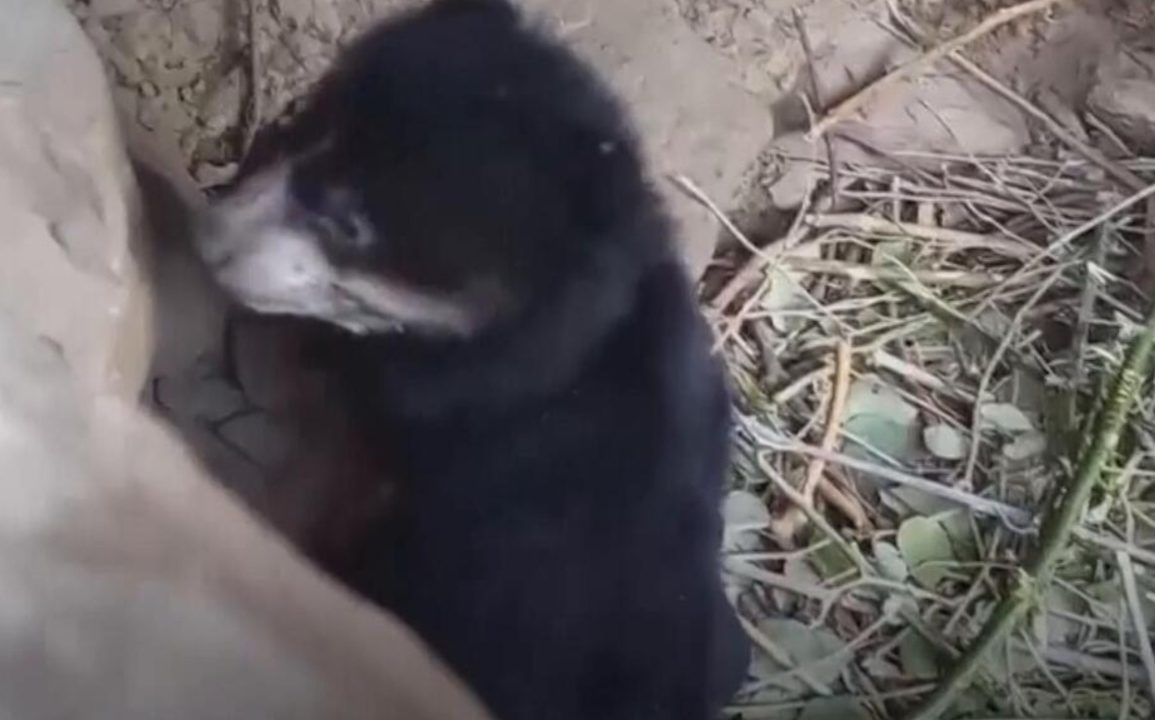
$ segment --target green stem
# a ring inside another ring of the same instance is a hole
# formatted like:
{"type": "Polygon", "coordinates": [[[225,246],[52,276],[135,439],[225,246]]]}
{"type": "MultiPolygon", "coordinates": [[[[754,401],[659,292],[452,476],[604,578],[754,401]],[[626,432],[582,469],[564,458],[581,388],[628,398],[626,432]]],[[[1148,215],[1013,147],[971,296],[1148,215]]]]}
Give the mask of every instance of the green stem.
{"type": "Polygon", "coordinates": [[[1114,456],[1121,435],[1144,379],[1148,375],[1152,352],[1155,347],[1155,309],[1152,309],[1142,334],[1132,344],[1122,367],[1115,377],[1112,391],[1096,423],[1091,445],[1083,455],[1070,486],[1045,512],[1038,547],[1016,579],[1013,591],[1001,601],[977,638],[923,703],[909,716],[909,720],[938,720],[948,711],[958,694],[968,686],[990,650],[1002,644],[1043,594],[1052,577],[1055,564],[1067,545],[1072,531],[1079,521],[1107,462],[1114,456]]]}

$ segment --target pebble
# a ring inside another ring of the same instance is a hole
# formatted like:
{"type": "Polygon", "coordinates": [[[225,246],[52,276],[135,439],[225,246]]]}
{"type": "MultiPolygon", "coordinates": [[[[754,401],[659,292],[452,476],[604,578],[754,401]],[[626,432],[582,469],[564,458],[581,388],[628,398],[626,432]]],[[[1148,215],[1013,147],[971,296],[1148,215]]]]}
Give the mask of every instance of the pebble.
{"type": "Polygon", "coordinates": [[[185,3],[174,12],[174,22],[185,30],[195,44],[210,51],[216,47],[220,41],[223,31],[223,14],[220,7],[215,3],[208,0],[199,0],[195,2],[185,3]]]}
{"type": "Polygon", "coordinates": [[[235,177],[238,167],[237,163],[229,163],[221,165],[206,162],[197,164],[194,170],[194,175],[203,188],[213,187],[225,184],[230,181],[235,177]]]}
{"type": "Polygon", "coordinates": [[[201,115],[202,121],[211,134],[218,134],[237,125],[240,118],[242,91],[241,77],[239,70],[235,70],[224,78],[206,99],[201,115]]]}

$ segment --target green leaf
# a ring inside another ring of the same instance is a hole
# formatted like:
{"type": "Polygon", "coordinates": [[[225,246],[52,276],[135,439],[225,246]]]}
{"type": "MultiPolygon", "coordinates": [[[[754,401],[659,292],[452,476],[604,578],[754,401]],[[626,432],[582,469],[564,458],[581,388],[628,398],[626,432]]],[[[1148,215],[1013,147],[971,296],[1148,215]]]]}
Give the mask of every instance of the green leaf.
{"type": "Polygon", "coordinates": [[[870,449],[899,461],[910,461],[920,457],[922,450],[921,423],[918,410],[893,389],[876,378],[866,377],[852,383],[847,402],[844,429],[851,438],[847,445],[847,452],[860,457],[871,457],[870,449]],[[863,449],[856,440],[869,447],[863,449]]]}
{"type": "MultiPolygon", "coordinates": [[[[785,561],[782,572],[785,577],[801,586],[821,587],[822,579],[812,566],[808,559],[802,556],[794,556],[785,561]]],[[[796,611],[799,604],[804,599],[795,593],[778,588],[772,588],[771,593],[775,601],[784,614],[788,615],[796,611]]]]}
{"type": "Polygon", "coordinates": [[[832,543],[828,543],[810,554],[811,562],[821,577],[825,580],[840,576],[855,568],[854,562],[846,556],[842,549],[832,543]]]}
{"type": "Polygon", "coordinates": [[[906,580],[910,572],[907,564],[897,547],[890,543],[883,541],[876,541],[874,545],[874,555],[882,575],[888,579],[901,582],[906,580]]]}
{"type": "Polygon", "coordinates": [[[962,509],[956,509],[947,513],[937,515],[934,519],[940,523],[950,539],[956,560],[967,562],[979,560],[977,542],[971,525],[969,511],[962,509]]]}
{"type": "MultiPolygon", "coordinates": [[[[808,297],[804,284],[809,279],[805,273],[790,270],[780,264],[767,269],[770,281],[769,288],[759,301],[762,309],[768,312],[770,320],[774,328],[782,332],[790,332],[807,322],[806,318],[784,312],[793,310],[808,309],[812,307],[812,300],[808,297]]],[[[800,246],[791,252],[793,256],[811,259],[817,259],[821,254],[821,245],[814,243],[800,246]]]]}
{"type": "Polygon", "coordinates": [[[1020,462],[1032,459],[1043,455],[1047,448],[1047,435],[1033,430],[1019,435],[1002,448],[1002,453],[1005,458],[1013,462],[1020,462]]]}
{"type": "Polygon", "coordinates": [[[955,461],[963,459],[967,455],[968,444],[966,439],[960,431],[948,425],[940,424],[929,426],[923,430],[923,441],[929,451],[940,459],[955,461]]]}
{"type": "Polygon", "coordinates": [[[841,697],[818,698],[809,702],[795,720],[869,720],[870,717],[852,697],[841,697]]]}
{"type": "Polygon", "coordinates": [[[914,488],[906,487],[892,487],[880,493],[881,501],[901,519],[917,516],[930,517],[941,524],[949,537],[957,559],[965,561],[978,560],[978,554],[975,537],[971,527],[968,510],[961,508],[956,504],[914,488]]]}
{"type": "Polygon", "coordinates": [[[876,243],[871,258],[871,265],[882,267],[893,267],[896,262],[908,266],[914,258],[913,244],[909,239],[903,238],[881,240],[876,243]]]}
{"type": "Polygon", "coordinates": [[[991,307],[982,311],[975,320],[976,325],[984,330],[989,337],[1000,338],[1010,331],[1012,327],[1012,320],[1004,314],[1001,310],[991,307]]]}
{"type": "Polygon", "coordinates": [[[910,679],[927,680],[937,678],[940,671],[936,651],[933,645],[913,629],[904,634],[899,645],[899,657],[904,672],[910,679]]]}
{"type": "Polygon", "coordinates": [[[1015,435],[1035,430],[1034,424],[1022,410],[1013,404],[1005,403],[990,403],[981,405],[980,413],[983,429],[998,431],[1008,435],[1015,435]]]}
{"type": "Polygon", "coordinates": [[[771,519],[769,511],[764,502],[754,494],[741,490],[736,490],[729,493],[724,500],[722,510],[724,526],[723,549],[729,552],[738,552],[755,550],[762,546],[758,531],[767,528],[771,519]]]}
{"type": "Polygon", "coordinates": [[[915,488],[906,486],[894,486],[885,491],[908,509],[904,516],[915,515],[929,516],[952,511],[958,509],[958,504],[915,488]]]}
{"type": "Polygon", "coordinates": [[[795,668],[804,668],[807,676],[822,685],[833,689],[842,672],[852,659],[851,653],[844,653],[846,643],[828,630],[822,627],[814,628],[795,620],[782,618],[768,618],[758,623],[758,629],[786,655],[790,663],[789,667],[761,651],[757,652],[751,671],[760,680],[769,680],[798,697],[812,692],[809,686],[797,676],[784,674],[795,668]]]}
{"type": "Polygon", "coordinates": [[[912,517],[903,522],[899,529],[897,537],[897,545],[917,582],[932,591],[947,574],[945,567],[937,563],[945,561],[950,562],[956,559],[949,536],[940,522],[924,517],[912,517]]]}

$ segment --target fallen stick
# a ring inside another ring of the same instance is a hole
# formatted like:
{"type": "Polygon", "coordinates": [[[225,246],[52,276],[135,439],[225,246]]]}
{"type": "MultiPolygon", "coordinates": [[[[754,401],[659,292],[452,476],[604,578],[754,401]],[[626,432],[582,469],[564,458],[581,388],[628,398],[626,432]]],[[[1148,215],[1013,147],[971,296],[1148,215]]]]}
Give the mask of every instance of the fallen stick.
{"type": "MultiPolygon", "coordinates": [[[[825,430],[819,446],[825,451],[834,451],[841,432],[843,416],[849,393],[850,382],[851,346],[845,341],[839,341],[836,350],[835,381],[825,430]]],[[[826,462],[822,457],[811,457],[801,494],[807,503],[812,504],[816,490],[823,481],[826,462]]]]}
{"type": "Polygon", "coordinates": [[[836,229],[859,232],[872,235],[901,236],[941,243],[947,247],[960,249],[985,248],[1018,259],[1027,259],[1037,253],[1037,248],[991,235],[915,223],[901,222],[860,213],[834,213],[830,214],[811,214],[806,216],[806,223],[816,229],[836,229]]]}
{"type": "MultiPolygon", "coordinates": [[[[806,476],[797,495],[796,503],[771,522],[771,532],[783,545],[788,545],[806,523],[808,512],[813,510],[815,494],[821,493],[824,499],[837,505],[844,514],[859,521],[865,514],[825,476],[827,461],[824,456],[810,456],[806,476]]],[[[833,452],[841,434],[842,424],[851,381],[851,360],[852,350],[850,344],[844,340],[837,343],[834,380],[825,429],[819,447],[824,452],[833,452]]]]}
{"type": "Polygon", "coordinates": [[[924,285],[933,285],[963,288],[984,288],[1002,283],[1009,278],[1001,274],[990,272],[975,272],[959,270],[906,270],[902,268],[880,266],[836,260],[830,260],[785,256],[779,260],[781,266],[802,273],[834,276],[862,282],[903,282],[914,280],[924,285]]]}

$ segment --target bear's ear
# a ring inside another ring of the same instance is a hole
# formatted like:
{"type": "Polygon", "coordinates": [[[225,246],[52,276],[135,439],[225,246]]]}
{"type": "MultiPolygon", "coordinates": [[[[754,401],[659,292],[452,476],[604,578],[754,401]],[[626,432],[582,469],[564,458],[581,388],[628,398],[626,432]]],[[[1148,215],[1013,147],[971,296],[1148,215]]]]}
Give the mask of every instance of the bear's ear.
{"type": "Polygon", "coordinates": [[[488,12],[512,19],[517,18],[517,11],[512,0],[435,0],[432,6],[433,9],[448,12],[470,11],[475,12],[488,12]]]}

